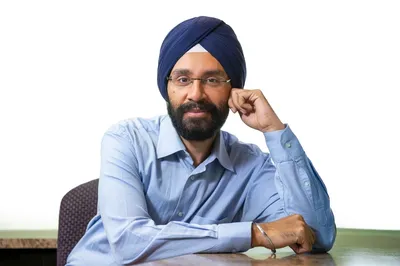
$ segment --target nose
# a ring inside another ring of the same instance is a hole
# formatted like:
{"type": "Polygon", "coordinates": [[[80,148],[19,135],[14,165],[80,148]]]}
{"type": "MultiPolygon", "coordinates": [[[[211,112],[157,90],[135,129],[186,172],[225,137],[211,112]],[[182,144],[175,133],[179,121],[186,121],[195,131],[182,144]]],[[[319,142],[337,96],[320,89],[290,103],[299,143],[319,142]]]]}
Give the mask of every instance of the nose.
{"type": "Polygon", "coordinates": [[[201,80],[193,80],[192,84],[189,86],[188,87],[188,93],[187,98],[192,101],[197,102],[203,99],[204,97],[204,90],[201,80]]]}

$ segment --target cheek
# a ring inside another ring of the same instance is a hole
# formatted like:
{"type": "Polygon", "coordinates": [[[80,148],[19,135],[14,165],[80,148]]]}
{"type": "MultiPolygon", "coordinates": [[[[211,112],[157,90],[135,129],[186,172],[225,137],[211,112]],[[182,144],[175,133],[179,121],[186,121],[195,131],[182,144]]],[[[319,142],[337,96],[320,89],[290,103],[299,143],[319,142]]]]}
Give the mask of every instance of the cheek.
{"type": "Polygon", "coordinates": [[[176,94],[176,90],[175,89],[168,86],[167,89],[168,96],[171,97],[171,96],[176,94]]]}
{"type": "Polygon", "coordinates": [[[183,103],[185,99],[186,95],[184,91],[185,90],[181,90],[173,88],[169,88],[168,91],[168,96],[171,103],[174,103],[174,105],[183,103]]]}
{"type": "Polygon", "coordinates": [[[230,96],[230,90],[225,90],[221,91],[214,91],[209,93],[208,96],[211,101],[215,103],[222,104],[227,104],[230,96]]]}

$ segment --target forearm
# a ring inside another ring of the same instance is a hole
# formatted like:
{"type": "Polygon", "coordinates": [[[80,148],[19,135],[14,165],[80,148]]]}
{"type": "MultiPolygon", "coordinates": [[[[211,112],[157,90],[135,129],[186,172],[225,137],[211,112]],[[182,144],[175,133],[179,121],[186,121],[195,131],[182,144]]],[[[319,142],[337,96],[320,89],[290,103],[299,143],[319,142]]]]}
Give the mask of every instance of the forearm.
{"type": "Polygon", "coordinates": [[[105,224],[108,238],[115,257],[120,264],[125,264],[163,259],[187,254],[207,252],[207,253],[224,252],[232,252],[245,251],[251,247],[251,223],[238,223],[215,225],[201,225],[172,221],[165,225],[155,225],[151,219],[136,219],[130,222],[112,219],[106,219],[105,224]]]}
{"type": "Polygon", "coordinates": [[[314,251],[326,251],[330,250],[335,240],[336,232],[334,217],[330,207],[330,202],[329,197],[324,188],[316,177],[316,174],[305,166],[308,162],[300,161],[309,159],[303,158],[296,162],[277,163],[277,168],[276,185],[278,192],[284,203],[284,212],[288,214],[301,214],[306,222],[314,231],[316,235],[316,241],[313,247],[314,251]]]}
{"type": "Polygon", "coordinates": [[[317,237],[317,241],[313,247],[314,251],[328,251],[332,246],[335,240],[336,232],[334,217],[330,207],[330,200],[325,185],[310,161],[304,152],[298,140],[288,126],[286,129],[280,132],[274,132],[265,134],[268,146],[271,152],[272,158],[276,166],[275,184],[280,197],[283,201],[283,206],[285,214],[301,214],[307,223],[315,232],[317,237]]]}

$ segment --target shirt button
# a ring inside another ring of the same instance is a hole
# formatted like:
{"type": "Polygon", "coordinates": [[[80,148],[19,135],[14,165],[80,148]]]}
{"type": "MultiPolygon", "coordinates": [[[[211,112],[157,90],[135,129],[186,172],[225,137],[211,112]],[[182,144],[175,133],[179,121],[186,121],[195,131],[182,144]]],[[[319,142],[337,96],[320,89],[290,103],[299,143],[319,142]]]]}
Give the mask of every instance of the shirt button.
{"type": "Polygon", "coordinates": [[[184,215],[182,214],[184,213],[180,212],[179,211],[178,216],[182,217],[184,215]]]}
{"type": "Polygon", "coordinates": [[[285,145],[286,148],[291,148],[291,143],[289,142],[288,141],[285,145]]]}
{"type": "Polygon", "coordinates": [[[192,176],[189,178],[193,181],[195,178],[196,177],[192,176]]]}
{"type": "Polygon", "coordinates": [[[310,185],[308,181],[304,182],[304,184],[306,187],[310,187],[308,186],[310,185]]]}

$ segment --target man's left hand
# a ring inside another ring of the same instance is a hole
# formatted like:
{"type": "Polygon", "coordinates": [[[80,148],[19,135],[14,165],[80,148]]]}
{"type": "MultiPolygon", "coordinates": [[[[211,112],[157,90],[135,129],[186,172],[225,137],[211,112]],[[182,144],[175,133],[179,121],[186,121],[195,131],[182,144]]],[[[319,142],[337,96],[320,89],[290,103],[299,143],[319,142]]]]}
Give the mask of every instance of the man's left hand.
{"type": "Polygon", "coordinates": [[[228,104],[233,113],[239,112],[241,118],[244,123],[250,127],[254,129],[258,130],[262,132],[268,132],[285,129],[285,127],[276,114],[261,91],[262,90],[251,90],[232,88],[228,104]]]}

